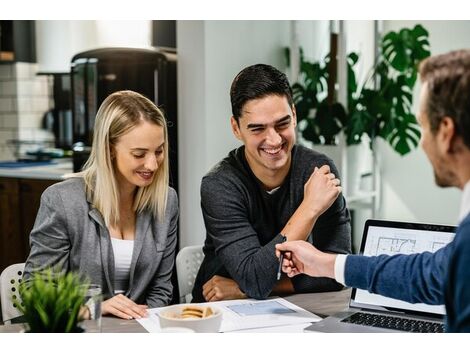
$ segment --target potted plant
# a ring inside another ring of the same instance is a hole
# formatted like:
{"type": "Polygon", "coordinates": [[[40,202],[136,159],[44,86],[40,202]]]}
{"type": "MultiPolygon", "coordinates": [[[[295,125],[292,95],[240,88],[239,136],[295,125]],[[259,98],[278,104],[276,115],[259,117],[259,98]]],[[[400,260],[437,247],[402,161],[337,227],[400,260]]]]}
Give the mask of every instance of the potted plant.
{"type": "MultiPolygon", "coordinates": [[[[348,74],[347,79],[348,102],[346,107],[336,101],[333,88],[336,81],[330,68],[333,63],[329,54],[322,62],[307,62],[300,50],[300,80],[292,85],[293,94],[299,123],[303,121],[302,137],[315,144],[336,144],[336,139],[341,132],[345,133],[347,145],[359,144],[365,134],[370,138],[371,146],[376,137],[380,137],[387,141],[395,151],[403,156],[416,147],[419,141],[420,133],[415,117],[412,112],[412,91],[417,78],[417,70],[419,62],[430,55],[428,33],[420,24],[411,29],[405,28],[397,32],[390,31],[382,38],[376,63],[371,69],[365,82],[359,85],[353,69],[360,57],[354,52],[347,55],[348,74]]],[[[286,48],[286,57],[290,57],[286,48]]]]}
{"type": "MultiPolygon", "coordinates": [[[[330,57],[329,53],[322,62],[310,62],[304,59],[303,51],[300,48],[300,81],[292,84],[293,97],[296,108],[297,117],[297,121],[302,127],[302,138],[315,144],[330,145],[337,145],[336,137],[342,130],[346,122],[347,116],[346,111],[342,104],[335,101],[333,94],[328,94],[328,90],[331,86],[329,64],[330,66],[330,57]]],[[[289,52],[286,48],[286,57],[289,58],[289,52]]]]}
{"type": "Polygon", "coordinates": [[[82,278],[79,274],[71,272],[64,274],[51,269],[45,269],[47,270],[34,272],[29,280],[20,284],[19,291],[22,302],[16,302],[19,310],[24,314],[24,318],[28,326],[27,332],[82,332],[83,330],[79,325],[80,321],[84,319],[86,309],[84,306],[87,289],[87,281],[82,278]]]}
{"type": "Polygon", "coordinates": [[[397,32],[390,31],[383,37],[379,46],[379,54],[367,80],[359,88],[349,72],[348,83],[348,117],[344,130],[348,145],[360,143],[364,134],[370,137],[371,144],[377,136],[387,141],[394,150],[401,155],[407,154],[418,145],[420,137],[420,130],[412,110],[412,95],[418,72],[418,66],[421,61],[430,55],[429,36],[428,31],[420,25],[416,25],[413,29],[404,28],[397,32]]]}

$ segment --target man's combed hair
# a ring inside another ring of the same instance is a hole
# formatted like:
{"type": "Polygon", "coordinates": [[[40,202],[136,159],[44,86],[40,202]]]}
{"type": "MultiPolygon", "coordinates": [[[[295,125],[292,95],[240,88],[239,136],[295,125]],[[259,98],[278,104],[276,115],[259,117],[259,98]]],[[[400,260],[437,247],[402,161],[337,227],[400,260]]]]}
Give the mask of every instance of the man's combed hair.
{"type": "Polygon", "coordinates": [[[270,95],[277,95],[286,97],[288,101],[289,105],[293,106],[292,90],[287,79],[286,75],[270,65],[262,64],[256,64],[243,69],[234,79],[231,86],[230,93],[232,112],[233,117],[238,121],[242,113],[243,108],[246,103],[251,100],[263,98],[270,95]]]}
{"type": "Polygon", "coordinates": [[[420,74],[422,82],[427,84],[428,92],[425,105],[426,113],[430,123],[431,131],[436,132],[442,119],[446,116],[452,118],[456,127],[456,133],[462,137],[466,146],[470,148],[470,50],[459,50],[444,54],[430,57],[421,63],[420,68],[420,74]]]}
{"type": "Polygon", "coordinates": [[[163,219],[165,213],[167,201],[169,180],[169,170],[168,151],[169,147],[166,121],[162,112],[149,99],[138,93],[131,91],[120,91],[112,94],[105,99],[98,110],[95,122],[92,148],[89,159],[86,163],[82,172],[70,176],[84,178],[87,196],[102,215],[107,226],[114,225],[119,222],[119,206],[120,198],[115,169],[111,155],[112,148],[117,143],[119,138],[140,124],[145,121],[161,126],[164,132],[163,161],[158,167],[152,183],[145,187],[138,187],[135,197],[133,207],[134,211],[140,212],[146,209],[157,215],[159,220],[163,219]]]}

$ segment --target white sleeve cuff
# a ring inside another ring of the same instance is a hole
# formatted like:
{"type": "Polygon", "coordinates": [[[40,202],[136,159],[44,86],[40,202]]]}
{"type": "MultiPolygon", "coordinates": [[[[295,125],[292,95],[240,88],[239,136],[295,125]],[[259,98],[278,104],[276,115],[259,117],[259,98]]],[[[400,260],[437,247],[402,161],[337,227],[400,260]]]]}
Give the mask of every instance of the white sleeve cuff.
{"type": "Polygon", "coordinates": [[[345,279],[344,275],[345,271],[345,267],[347,255],[342,254],[338,254],[336,257],[335,261],[334,270],[335,279],[336,281],[346,287],[345,283],[345,279]]]}

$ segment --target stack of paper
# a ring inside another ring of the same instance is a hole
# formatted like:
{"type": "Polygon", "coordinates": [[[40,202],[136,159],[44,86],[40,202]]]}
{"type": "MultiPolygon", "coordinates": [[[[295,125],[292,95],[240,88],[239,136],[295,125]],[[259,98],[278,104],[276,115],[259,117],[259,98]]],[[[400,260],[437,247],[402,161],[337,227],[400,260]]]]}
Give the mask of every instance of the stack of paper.
{"type": "MultiPolygon", "coordinates": [[[[235,300],[205,303],[200,305],[210,305],[218,308],[223,311],[223,318],[220,330],[219,332],[230,332],[271,327],[291,326],[296,325],[303,329],[309,323],[321,321],[320,317],[281,298],[260,301],[252,299],[235,300]]],[[[157,312],[165,308],[148,309],[148,317],[136,320],[149,332],[161,332],[157,312]]],[[[275,331],[282,331],[282,328],[280,328],[275,331]]],[[[286,329],[290,331],[293,329],[286,329]]]]}

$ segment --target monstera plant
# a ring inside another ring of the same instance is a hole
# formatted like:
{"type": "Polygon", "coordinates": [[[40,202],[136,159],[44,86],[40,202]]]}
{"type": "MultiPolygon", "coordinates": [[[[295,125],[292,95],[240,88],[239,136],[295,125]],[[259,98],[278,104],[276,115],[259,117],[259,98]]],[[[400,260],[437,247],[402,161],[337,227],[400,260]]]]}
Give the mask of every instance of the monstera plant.
{"type": "MultiPolygon", "coordinates": [[[[293,97],[296,108],[297,118],[298,122],[305,121],[302,133],[303,138],[315,144],[319,144],[332,145],[336,144],[336,138],[343,128],[347,120],[347,116],[346,111],[342,104],[335,101],[333,97],[328,96],[330,54],[326,56],[322,63],[318,62],[313,63],[305,60],[302,49],[300,49],[300,81],[292,84],[293,97]]],[[[286,57],[289,57],[288,49],[286,49],[286,57]]]]}
{"type": "Polygon", "coordinates": [[[370,80],[364,83],[359,89],[354,85],[355,79],[349,78],[348,120],[344,127],[348,144],[356,144],[360,142],[364,134],[368,135],[372,142],[376,137],[381,137],[389,143],[393,149],[401,155],[407,154],[418,145],[420,137],[420,131],[415,117],[412,111],[412,98],[413,88],[417,80],[418,66],[421,61],[430,55],[430,49],[427,31],[421,25],[417,25],[412,29],[404,28],[397,32],[391,31],[384,36],[380,44],[380,53],[370,75],[370,80]]]}
{"type": "Polygon", "coordinates": [[[390,144],[393,149],[401,155],[405,155],[418,145],[420,133],[412,108],[412,91],[416,82],[419,62],[430,55],[430,49],[427,30],[420,25],[416,25],[413,29],[405,28],[397,32],[391,31],[385,34],[380,43],[378,56],[365,81],[358,85],[354,68],[360,57],[356,52],[347,55],[348,68],[347,81],[348,102],[346,107],[336,101],[335,97],[327,93],[328,85],[335,84],[331,80],[329,67],[330,55],[326,56],[323,62],[307,62],[300,51],[300,79],[292,86],[298,121],[306,120],[302,134],[303,138],[316,144],[334,144],[339,133],[343,130],[348,145],[359,144],[365,134],[369,137],[371,144],[378,137],[382,138],[390,144]]]}

